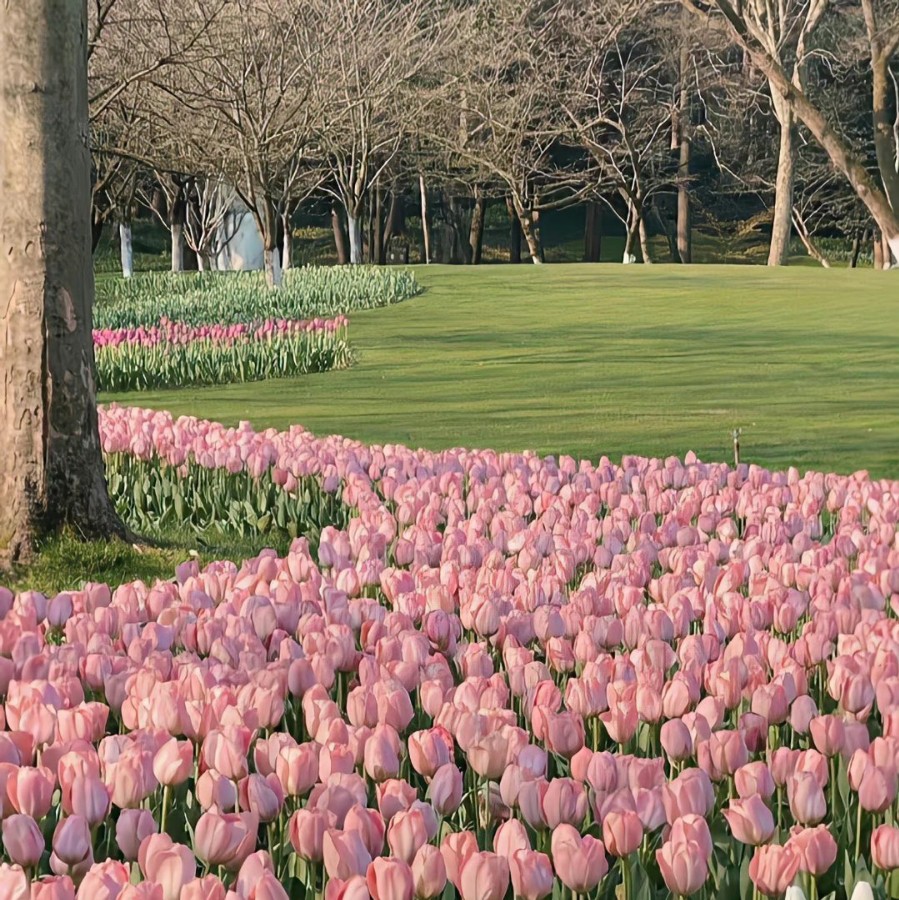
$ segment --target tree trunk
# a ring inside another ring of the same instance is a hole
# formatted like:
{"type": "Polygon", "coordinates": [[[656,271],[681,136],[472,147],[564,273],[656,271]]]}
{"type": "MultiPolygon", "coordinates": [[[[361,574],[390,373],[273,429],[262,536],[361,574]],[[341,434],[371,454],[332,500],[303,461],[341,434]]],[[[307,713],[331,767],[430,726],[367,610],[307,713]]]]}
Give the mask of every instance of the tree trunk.
{"type": "Polygon", "coordinates": [[[335,243],[335,247],[339,265],[346,265],[349,261],[349,255],[347,245],[347,236],[344,227],[339,207],[335,204],[332,204],[331,211],[331,217],[332,227],[335,243]]]}
{"type": "Polygon", "coordinates": [[[389,247],[393,238],[397,233],[397,226],[399,222],[398,210],[400,203],[396,189],[389,192],[390,200],[386,215],[383,233],[381,241],[380,254],[378,261],[379,265],[386,265],[389,247]]]}
{"type": "Polygon", "coordinates": [[[281,218],[282,229],[281,264],[282,272],[293,268],[293,236],[291,219],[293,219],[289,208],[283,211],[281,218]]]}
{"type": "Polygon", "coordinates": [[[538,265],[544,262],[540,238],[539,227],[536,213],[525,206],[516,196],[512,200],[514,210],[520,223],[520,230],[525,240],[533,264],[538,265]]]}
{"type": "Polygon", "coordinates": [[[382,265],[386,262],[384,247],[383,198],[381,186],[379,181],[375,187],[373,209],[373,223],[370,256],[370,261],[375,264],[382,265]]]}
{"type": "Polygon", "coordinates": [[[877,231],[874,236],[873,243],[873,265],[875,270],[880,270],[884,269],[884,256],[883,252],[884,244],[881,233],[877,231]]]}
{"type": "Polygon", "coordinates": [[[510,218],[509,253],[510,259],[510,263],[517,264],[521,264],[521,239],[522,237],[520,220],[513,204],[511,197],[506,197],[506,203],[510,218]]]}
{"type": "Polygon", "coordinates": [[[886,235],[882,235],[882,268],[885,270],[891,269],[893,266],[894,257],[899,258],[899,253],[897,253],[897,249],[892,242],[888,239],[886,235]]]}
{"type": "Polygon", "coordinates": [[[266,247],[264,250],[264,268],[266,284],[269,288],[278,289],[282,286],[282,273],[279,256],[279,251],[277,247],[266,247]]]}
{"type": "Polygon", "coordinates": [[[130,223],[120,223],[119,227],[120,243],[120,254],[123,278],[132,278],[134,272],[133,259],[132,228],[130,223]]]}
{"type": "Polygon", "coordinates": [[[585,213],[584,262],[599,263],[601,258],[602,222],[602,207],[600,203],[593,201],[586,203],[585,213]]]}
{"type": "Polygon", "coordinates": [[[419,182],[421,209],[422,235],[425,264],[430,264],[431,256],[431,234],[428,213],[427,188],[424,174],[420,173],[419,182]]]}
{"type": "Polygon", "coordinates": [[[690,202],[690,169],[692,157],[690,99],[688,83],[690,64],[690,50],[685,46],[681,49],[679,63],[680,93],[678,115],[679,160],[678,167],[676,233],[676,249],[679,262],[683,264],[690,264],[692,260],[692,220],[690,202]]]}
{"type": "Polygon", "coordinates": [[[879,171],[886,195],[894,212],[899,212],[899,173],[896,168],[896,148],[894,144],[894,122],[891,113],[893,91],[889,68],[890,60],[886,58],[883,53],[875,51],[871,64],[872,72],[872,104],[875,148],[879,171]]]}
{"type": "Polygon", "coordinates": [[[104,221],[102,214],[98,214],[92,211],[91,230],[91,250],[92,254],[95,252],[101,240],[104,228],[104,221]]]}
{"type": "Polygon", "coordinates": [[[796,135],[795,122],[792,110],[779,96],[776,88],[772,84],[771,89],[773,102],[780,129],[779,152],[775,188],[775,198],[771,240],[767,265],[772,266],[782,266],[789,256],[789,246],[792,229],[793,198],[796,151],[796,135]]]}
{"type": "Polygon", "coordinates": [[[860,236],[857,231],[853,242],[849,268],[857,268],[862,246],[868,243],[869,237],[869,229],[866,229],[860,236]]]}
{"type": "Polygon", "coordinates": [[[174,273],[180,273],[184,271],[184,251],[183,228],[182,224],[172,224],[171,229],[171,271],[174,273]]]}
{"type": "Polygon", "coordinates": [[[678,175],[677,204],[676,237],[677,256],[682,264],[692,264],[692,219],[690,199],[690,170],[692,154],[692,144],[689,136],[684,135],[680,140],[678,175]]]}
{"type": "Polygon", "coordinates": [[[363,242],[362,221],[359,215],[352,216],[347,211],[347,218],[349,241],[349,260],[351,265],[359,265],[364,262],[363,253],[364,253],[363,242]]]}
{"type": "Polygon", "coordinates": [[[639,220],[638,229],[641,251],[644,264],[652,264],[652,260],[649,242],[648,230],[646,224],[646,216],[641,216],[639,220]]]}
{"type": "Polygon", "coordinates": [[[471,256],[470,261],[472,265],[479,265],[482,259],[483,239],[486,210],[486,199],[481,188],[475,188],[475,203],[472,215],[469,236],[469,243],[471,250],[471,256]]]}
{"type": "Polygon", "coordinates": [[[5,565],[29,558],[41,533],[68,524],[82,538],[105,538],[126,533],[108,498],[98,428],[91,309],[94,289],[91,256],[91,199],[85,37],[87,30],[86,3],[69,0],[22,0],[5,6],[0,31],[0,127],[0,182],[5,186],[0,211],[0,240],[4,249],[0,266],[0,295],[7,299],[0,307],[0,456],[0,562],[5,565]]]}

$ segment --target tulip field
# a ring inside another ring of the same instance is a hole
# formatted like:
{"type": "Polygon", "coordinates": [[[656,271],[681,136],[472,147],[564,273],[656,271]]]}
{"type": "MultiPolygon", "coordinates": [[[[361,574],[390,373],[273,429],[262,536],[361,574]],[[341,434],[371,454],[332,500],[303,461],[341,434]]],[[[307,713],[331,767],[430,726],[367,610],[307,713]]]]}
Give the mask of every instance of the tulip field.
{"type": "Polygon", "coordinates": [[[899,545],[899,483],[869,478],[668,458],[624,457],[619,464],[480,450],[423,451],[314,435],[302,428],[260,431],[114,405],[101,410],[101,435],[119,505],[128,495],[146,522],[165,517],[203,527],[230,516],[259,528],[292,527],[298,536],[283,559],[268,551],[242,563],[183,564],[168,582],[94,585],[52,596],[0,590],[2,898],[429,900],[714,897],[899,897],[899,545]]]}
{"type": "Polygon", "coordinates": [[[353,357],[347,338],[348,321],[343,315],[334,318],[303,321],[271,320],[249,326],[241,324],[192,326],[162,319],[157,326],[94,330],[94,340],[99,389],[122,391],[248,382],[331,370],[349,365],[353,357]]]}
{"type": "Polygon", "coordinates": [[[98,280],[97,301],[94,311],[94,326],[101,329],[152,327],[165,319],[195,326],[210,325],[257,324],[265,320],[327,318],[355,311],[388,306],[417,295],[421,288],[410,270],[359,266],[355,267],[309,267],[287,270],[280,291],[265,291],[262,273],[151,273],[128,279],[98,280]]]}

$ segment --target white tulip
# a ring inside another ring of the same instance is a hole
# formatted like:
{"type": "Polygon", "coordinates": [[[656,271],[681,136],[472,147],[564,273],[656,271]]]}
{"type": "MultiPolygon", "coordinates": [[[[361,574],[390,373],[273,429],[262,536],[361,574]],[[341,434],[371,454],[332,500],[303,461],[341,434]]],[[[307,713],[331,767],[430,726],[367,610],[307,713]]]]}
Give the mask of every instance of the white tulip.
{"type": "Polygon", "coordinates": [[[867,882],[859,881],[856,885],[851,896],[851,900],[874,900],[874,895],[871,886],[867,882]]]}

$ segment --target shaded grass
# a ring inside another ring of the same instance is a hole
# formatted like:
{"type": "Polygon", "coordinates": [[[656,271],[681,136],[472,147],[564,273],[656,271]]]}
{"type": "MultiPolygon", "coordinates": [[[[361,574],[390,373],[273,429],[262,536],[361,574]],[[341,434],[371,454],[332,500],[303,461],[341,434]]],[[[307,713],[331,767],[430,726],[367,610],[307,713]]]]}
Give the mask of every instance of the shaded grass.
{"type": "Polygon", "coordinates": [[[570,454],[579,457],[683,454],[691,448],[705,459],[731,459],[731,430],[742,428],[743,459],[769,466],[853,470],[865,468],[877,475],[899,475],[899,317],[896,273],[796,268],[571,265],[541,267],[417,268],[426,294],[393,308],[351,315],[350,338],[360,357],[354,369],[294,379],[181,391],[104,396],[102,400],[153,406],[230,423],[247,418],[257,427],[303,425],[320,434],[335,432],[369,442],[397,442],[436,449],[459,445],[570,454]]]}
{"type": "Polygon", "coordinates": [[[102,582],[115,586],[132,580],[144,580],[147,584],[174,578],[176,565],[195,558],[202,565],[217,560],[231,560],[237,563],[254,556],[267,547],[273,547],[282,556],[289,548],[289,540],[272,537],[253,540],[218,534],[198,535],[186,529],[179,529],[140,535],[151,542],[141,546],[135,546],[119,540],[84,542],[70,531],[48,538],[41,546],[33,564],[5,575],[0,571],[0,584],[15,590],[37,590],[51,596],[61,591],[79,590],[88,582],[102,582]]]}

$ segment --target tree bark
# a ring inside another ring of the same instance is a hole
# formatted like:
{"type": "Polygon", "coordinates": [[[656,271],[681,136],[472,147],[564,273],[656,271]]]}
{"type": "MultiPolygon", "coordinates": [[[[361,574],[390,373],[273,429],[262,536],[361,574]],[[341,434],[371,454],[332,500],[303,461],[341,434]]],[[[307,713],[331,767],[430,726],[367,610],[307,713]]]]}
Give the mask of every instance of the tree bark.
{"type": "Polygon", "coordinates": [[[681,138],[679,152],[676,233],[676,245],[679,261],[683,264],[692,264],[692,216],[690,198],[690,170],[692,155],[692,145],[690,137],[685,135],[681,138]]]}
{"type": "Polygon", "coordinates": [[[860,236],[857,231],[853,240],[852,249],[849,267],[853,269],[858,267],[858,262],[860,257],[862,246],[867,243],[869,236],[869,232],[867,228],[860,236]]]}
{"type": "Polygon", "coordinates": [[[603,210],[600,203],[592,201],[586,204],[585,214],[584,261],[598,263],[601,259],[603,210]]]}
{"type": "Polygon", "coordinates": [[[472,265],[478,265],[482,262],[483,241],[486,207],[486,199],[481,188],[475,188],[475,205],[472,213],[469,237],[469,243],[471,250],[471,256],[470,261],[472,265]]]}
{"type": "Polygon", "coordinates": [[[105,224],[103,216],[92,212],[91,229],[91,250],[92,254],[95,252],[101,240],[105,224]]]}
{"type": "Polygon", "coordinates": [[[184,250],[183,227],[181,224],[173,223],[171,227],[171,271],[174,273],[180,273],[184,271],[184,250]]]}
{"type": "Polygon", "coordinates": [[[379,181],[375,187],[373,202],[373,217],[370,256],[370,263],[381,265],[385,264],[383,209],[383,192],[379,181]]]}
{"type": "Polygon", "coordinates": [[[884,267],[884,256],[883,252],[884,242],[881,234],[878,230],[874,235],[873,242],[873,266],[875,270],[882,270],[884,267]]]}
{"type": "Polygon", "coordinates": [[[390,243],[397,232],[397,228],[400,218],[398,211],[400,203],[397,190],[393,189],[389,191],[390,199],[385,218],[378,262],[381,265],[386,265],[390,243]]]}
{"type": "Polygon", "coordinates": [[[266,283],[269,288],[277,289],[281,287],[282,283],[282,270],[280,264],[279,251],[277,247],[264,247],[264,270],[266,283]]]}
{"type": "Polygon", "coordinates": [[[130,223],[120,223],[119,227],[120,243],[120,254],[123,278],[132,278],[134,272],[133,259],[132,227],[130,223]]]}
{"type": "Polygon", "coordinates": [[[511,197],[507,197],[506,202],[510,220],[509,249],[510,264],[521,264],[521,238],[522,238],[520,221],[511,197]]]}
{"type": "Polygon", "coordinates": [[[349,260],[351,265],[361,265],[364,261],[363,255],[364,251],[363,244],[362,220],[358,214],[354,216],[347,213],[347,223],[349,239],[349,260]]]}
{"type": "Polygon", "coordinates": [[[690,200],[690,171],[692,155],[692,146],[690,130],[690,95],[687,85],[688,73],[690,66],[690,52],[685,46],[680,52],[680,97],[678,121],[679,154],[677,192],[676,243],[677,256],[681,264],[690,264],[692,260],[692,220],[690,200]]]}
{"type": "Polygon", "coordinates": [[[894,212],[899,211],[899,173],[896,168],[896,148],[894,144],[893,119],[891,114],[892,98],[892,87],[889,69],[889,59],[875,48],[871,64],[872,72],[872,106],[875,150],[879,171],[886,195],[894,212]]]}
{"type": "Polygon", "coordinates": [[[91,200],[86,67],[86,3],[69,0],[22,0],[5,6],[0,31],[0,127],[0,183],[4,200],[0,208],[0,239],[3,249],[0,273],[0,401],[0,564],[11,564],[30,557],[41,534],[67,524],[84,538],[105,538],[126,533],[108,498],[98,427],[91,309],[94,289],[91,255],[91,200]]]}
{"type": "Polygon", "coordinates": [[[425,264],[430,264],[431,256],[431,234],[428,211],[427,188],[424,174],[422,172],[419,177],[419,183],[421,207],[422,235],[425,264]]]}
{"type": "Polygon", "coordinates": [[[347,244],[347,237],[339,208],[336,203],[331,206],[331,219],[337,257],[339,265],[346,265],[349,261],[349,256],[347,244]]]}
{"type": "Polygon", "coordinates": [[[767,264],[772,267],[784,265],[789,254],[789,244],[792,231],[792,221],[796,150],[796,131],[794,115],[790,106],[779,97],[776,87],[772,84],[771,91],[773,104],[780,129],[779,149],[775,187],[775,199],[771,239],[767,264]]]}
{"type": "Polygon", "coordinates": [[[644,264],[652,264],[652,260],[647,226],[645,216],[641,216],[639,220],[638,230],[641,250],[644,264]]]}
{"type": "Polygon", "coordinates": [[[526,207],[518,198],[513,196],[512,201],[513,210],[520,224],[520,232],[524,238],[533,264],[538,265],[544,262],[540,237],[539,226],[536,213],[526,207]]]}
{"type": "Polygon", "coordinates": [[[283,272],[293,268],[293,236],[291,219],[293,219],[288,207],[282,213],[282,228],[281,267],[283,272]]]}

